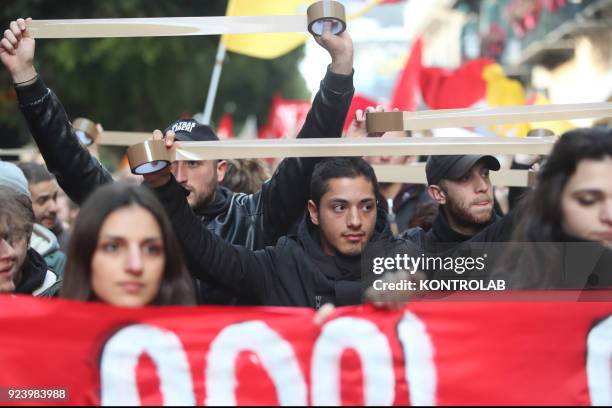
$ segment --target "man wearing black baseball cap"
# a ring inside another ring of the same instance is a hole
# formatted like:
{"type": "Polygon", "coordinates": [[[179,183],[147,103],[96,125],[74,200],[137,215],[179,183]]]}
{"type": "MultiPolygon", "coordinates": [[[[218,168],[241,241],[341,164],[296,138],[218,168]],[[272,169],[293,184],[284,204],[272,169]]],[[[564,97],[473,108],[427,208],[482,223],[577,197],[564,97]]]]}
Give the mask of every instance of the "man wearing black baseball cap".
{"type": "Polygon", "coordinates": [[[428,157],[426,168],[426,174],[428,185],[428,192],[432,199],[439,204],[439,212],[430,230],[426,232],[419,227],[411,229],[402,234],[402,238],[407,239],[415,243],[424,250],[430,252],[438,252],[433,248],[440,244],[445,249],[449,249],[458,244],[469,239],[484,229],[498,218],[494,210],[494,202],[493,191],[489,175],[490,170],[496,171],[500,169],[500,163],[494,156],[486,155],[438,155],[428,157]]]}

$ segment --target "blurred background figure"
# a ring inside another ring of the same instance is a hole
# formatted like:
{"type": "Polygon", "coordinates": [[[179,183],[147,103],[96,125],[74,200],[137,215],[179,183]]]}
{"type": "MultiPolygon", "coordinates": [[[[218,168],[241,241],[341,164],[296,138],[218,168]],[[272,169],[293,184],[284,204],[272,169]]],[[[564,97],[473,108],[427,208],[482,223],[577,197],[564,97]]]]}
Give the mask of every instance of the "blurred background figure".
{"type": "Polygon", "coordinates": [[[54,233],[57,238],[61,249],[65,251],[67,247],[70,233],[64,227],[58,216],[59,206],[57,201],[60,188],[57,183],[55,176],[49,172],[45,166],[37,163],[29,162],[22,162],[17,165],[22,171],[28,182],[28,188],[31,194],[32,200],[32,204],[37,222],[54,233]]]}
{"type": "Polygon", "coordinates": [[[260,159],[236,159],[232,160],[228,160],[228,164],[224,179],[221,184],[234,192],[241,193],[252,194],[260,190],[264,182],[271,177],[271,173],[266,162],[260,159]]]}
{"type": "Polygon", "coordinates": [[[71,231],[75,219],[78,214],[79,210],[79,206],[70,199],[60,187],[58,192],[58,196],[57,201],[59,209],[58,210],[58,217],[61,222],[63,227],[65,231],[71,231]]]}

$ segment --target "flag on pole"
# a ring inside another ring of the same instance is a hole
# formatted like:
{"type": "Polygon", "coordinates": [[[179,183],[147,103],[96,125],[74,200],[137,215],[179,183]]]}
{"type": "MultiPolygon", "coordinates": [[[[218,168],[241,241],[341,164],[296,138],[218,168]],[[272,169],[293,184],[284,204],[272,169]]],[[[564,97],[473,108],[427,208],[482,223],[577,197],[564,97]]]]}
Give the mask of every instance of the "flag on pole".
{"type": "MultiPolygon", "coordinates": [[[[238,34],[226,35],[222,36],[222,42],[229,51],[263,59],[273,59],[281,56],[293,50],[304,43],[307,38],[307,34],[297,33],[266,33],[262,34],[238,34]]],[[[249,16],[272,15],[289,15],[304,14],[311,1],[306,0],[229,0],[226,13],[227,16],[249,16]]]]}
{"type": "MultiPolygon", "coordinates": [[[[256,58],[271,59],[277,58],[288,53],[304,43],[309,36],[305,33],[266,33],[262,34],[240,34],[224,35],[221,40],[227,50],[256,58]]],[[[273,15],[305,15],[308,7],[315,0],[229,0],[226,13],[227,16],[250,16],[273,15]]],[[[399,0],[339,0],[345,7],[348,21],[364,14],[378,4],[395,2],[399,0]]]]}

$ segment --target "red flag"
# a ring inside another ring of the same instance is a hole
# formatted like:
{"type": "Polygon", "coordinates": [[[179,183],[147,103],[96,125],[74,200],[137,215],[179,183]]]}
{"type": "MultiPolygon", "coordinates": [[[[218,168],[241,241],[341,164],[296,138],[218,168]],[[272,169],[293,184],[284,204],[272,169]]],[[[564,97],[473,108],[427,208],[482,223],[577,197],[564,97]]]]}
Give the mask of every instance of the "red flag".
{"type": "Polygon", "coordinates": [[[412,45],[409,57],[403,71],[400,75],[395,87],[392,99],[392,104],[391,108],[398,108],[404,111],[415,111],[417,107],[417,94],[419,87],[419,80],[422,63],[421,64],[423,42],[420,36],[412,45]]]}
{"type": "Polygon", "coordinates": [[[487,58],[479,58],[464,63],[461,67],[456,70],[449,70],[440,68],[426,67],[422,67],[420,71],[420,86],[423,99],[430,109],[442,109],[463,108],[471,106],[475,103],[486,98],[487,83],[483,76],[483,69],[487,66],[495,62],[487,58]]]}
{"type": "Polygon", "coordinates": [[[217,133],[220,139],[234,138],[233,125],[233,121],[231,113],[226,112],[222,117],[219,123],[217,133]]]}
{"type": "Polygon", "coordinates": [[[272,138],[295,137],[303,125],[311,105],[309,101],[293,100],[285,100],[279,95],[275,93],[271,106],[267,124],[260,130],[259,138],[272,138]]]}
{"type": "Polygon", "coordinates": [[[378,103],[374,100],[368,98],[360,94],[355,94],[350,105],[344,126],[344,132],[348,129],[353,119],[355,114],[358,109],[365,110],[369,106],[373,106],[375,107],[378,103]]]}

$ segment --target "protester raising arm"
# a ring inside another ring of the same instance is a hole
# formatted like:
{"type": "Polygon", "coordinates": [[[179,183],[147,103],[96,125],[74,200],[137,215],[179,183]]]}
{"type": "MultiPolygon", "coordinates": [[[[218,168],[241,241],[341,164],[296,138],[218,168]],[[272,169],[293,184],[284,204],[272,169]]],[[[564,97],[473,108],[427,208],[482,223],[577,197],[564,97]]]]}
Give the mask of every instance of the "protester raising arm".
{"type": "MultiPolygon", "coordinates": [[[[253,251],[241,246],[229,244],[215,235],[202,224],[189,206],[184,196],[184,192],[171,173],[169,167],[154,174],[145,175],[145,184],[153,188],[157,196],[164,205],[176,233],[184,249],[186,242],[190,242],[190,247],[199,249],[196,251],[184,251],[185,257],[190,270],[194,273],[196,278],[219,285],[237,294],[255,299],[258,303],[266,305],[287,305],[290,299],[278,293],[279,285],[274,285],[275,271],[276,248],[269,248],[253,251]]],[[[156,131],[156,137],[161,137],[161,132],[156,131]]]]}
{"type": "Polygon", "coordinates": [[[0,59],[10,74],[14,82],[20,108],[49,170],[55,175],[60,185],[72,200],[79,204],[98,186],[112,181],[112,177],[77,139],[63,106],[55,94],[47,88],[35,69],[33,63],[35,52],[35,40],[29,36],[24,19],[19,19],[10,23],[10,27],[5,32],[0,44],[0,59]]]}
{"type": "MultiPolygon", "coordinates": [[[[304,124],[296,138],[340,138],[354,91],[353,82],[353,44],[349,33],[345,31],[339,35],[328,33],[314,39],[331,55],[331,62],[323,79],[304,124]]],[[[256,220],[263,232],[262,246],[273,245],[281,236],[285,235],[304,212],[308,198],[308,187],[313,169],[322,158],[285,158],[280,164],[270,180],[263,185],[261,190],[250,197],[251,212],[261,219],[256,220]]]]}

